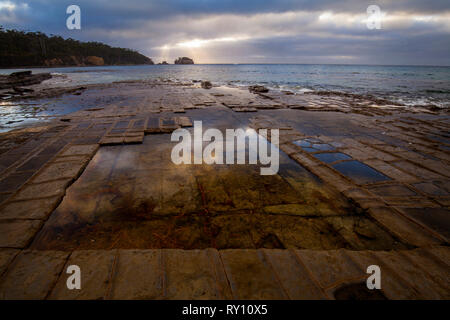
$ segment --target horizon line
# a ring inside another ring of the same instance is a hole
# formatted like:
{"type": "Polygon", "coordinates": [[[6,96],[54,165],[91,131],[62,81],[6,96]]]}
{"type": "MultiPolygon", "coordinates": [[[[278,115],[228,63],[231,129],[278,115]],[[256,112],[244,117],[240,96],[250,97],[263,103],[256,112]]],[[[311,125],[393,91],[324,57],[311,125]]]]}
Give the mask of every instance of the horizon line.
{"type": "MultiPolygon", "coordinates": [[[[446,65],[419,64],[373,64],[353,63],[355,64],[349,63],[283,63],[281,62],[265,63],[241,62],[239,63],[204,63],[184,64],[187,65],[335,65],[337,66],[341,65],[346,66],[407,66],[438,67],[450,67],[450,64],[446,65]]],[[[170,64],[164,64],[167,65],[177,65],[172,63],[170,64]]],[[[158,63],[154,63],[154,65],[158,65],[158,63]]],[[[183,65],[182,63],[178,65],[183,65]]]]}

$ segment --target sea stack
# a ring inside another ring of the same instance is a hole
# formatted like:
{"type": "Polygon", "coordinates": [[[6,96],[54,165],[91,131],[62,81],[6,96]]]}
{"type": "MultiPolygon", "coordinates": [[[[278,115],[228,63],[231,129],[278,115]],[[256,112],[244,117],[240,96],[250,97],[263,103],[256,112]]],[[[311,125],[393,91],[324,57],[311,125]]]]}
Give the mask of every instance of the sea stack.
{"type": "Polygon", "coordinates": [[[186,57],[180,57],[174,61],[174,64],[194,64],[194,63],[193,59],[186,57]]]}

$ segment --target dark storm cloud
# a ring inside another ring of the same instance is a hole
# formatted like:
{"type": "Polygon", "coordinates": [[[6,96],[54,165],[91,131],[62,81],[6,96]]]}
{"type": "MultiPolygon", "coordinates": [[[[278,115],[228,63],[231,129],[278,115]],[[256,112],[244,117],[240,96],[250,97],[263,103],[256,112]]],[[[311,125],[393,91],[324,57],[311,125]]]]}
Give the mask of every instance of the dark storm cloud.
{"type": "Polygon", "coordinates": [[[128,1],[98,0],[59,1],[55,0],[0,0],[0,25],[10,28],[50,33],[87,41],[101,41],[115,46],[130,47],[157,59],[166,58],[170,60],[179,55],[192,55],[199,62],[229,62],[350,63],[397,64],[450,64],[448,49],[450,40],[450,4],[448,0],[422,1],[417,0],[377,1],[281,0],[273,1],[251,0],[242,1],[228,0],[218,1],[204,0],[128,1]],[[381,30],[368,30],[362,21],[370,4],[378,4],[388,17],[381,30]],[[82,11],[82,30],[67,30],[65,26],[67,15],[65,11],[69,4],[78,4],[82,11]],[[330,12],[335,15],[330,17],[322,14],[330,12]]]}

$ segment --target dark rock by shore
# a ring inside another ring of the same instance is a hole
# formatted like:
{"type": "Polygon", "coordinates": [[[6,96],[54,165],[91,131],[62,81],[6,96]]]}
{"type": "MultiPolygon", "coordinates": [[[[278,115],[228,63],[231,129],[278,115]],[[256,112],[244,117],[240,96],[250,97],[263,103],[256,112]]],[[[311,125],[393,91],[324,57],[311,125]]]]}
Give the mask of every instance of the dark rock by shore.
{"type": "Polygon", "coordinates": [[[212,83],[209,81],[201,81],[201,87],[204,89],[211,89],[212,87],[212,83]]]}
{"type": "Polygon", "coordinates": [[[165,61],[162,62],[157,64],[160,65],[167,65],[169,64],[165,61]]]}
{"type": "Polygon", "coordinates": [[[173,62],[176,64],[194,64],[194,63],[193,59],[186,57],[180,57],[173,62]]]}
{"type": "Polygon", "coordinates": [[[269,92],[269,88],[268,90],[266,87],[259,85],[251,85],[253,86],[249,86],[249,91],[253,93],[265,93],[269,92]]]}
{"type": "Polygon", "coordinates": [[[14,90],[17,92],[22,91],[16,87],[27,86],[38,84],[45,80],[52,78],[51,73],[46,73],[32,74],[32,71],[23,71],[21,72],[15,72],[10,74],[6,76],[4,75],[0,75],[0,89],[16,88],[14,90]]]}

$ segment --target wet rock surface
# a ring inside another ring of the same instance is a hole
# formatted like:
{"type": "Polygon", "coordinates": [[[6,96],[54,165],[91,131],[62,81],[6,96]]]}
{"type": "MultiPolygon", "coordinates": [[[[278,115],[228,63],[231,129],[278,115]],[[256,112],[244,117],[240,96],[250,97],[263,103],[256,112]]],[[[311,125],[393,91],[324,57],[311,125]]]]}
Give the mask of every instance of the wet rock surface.
{"type": "Polygon", "coordinates": [[[258,167],[249,165],[201,166],[173,165],[169,157],[172,144],[167,144],[168,135],[156,136],[146,136],[142,145],[102,148],[76,183],[68,189],[65,199],[52,215],[32,246],[37,249],[67,249],[164,248],[200,249],[211,247],[223,249],[230,248],[309,248],[313,249],[352,248],[400,248],[405,247],[337,194],[330,192],[302,168],[284,155],[278,176],[260,176],[258,167]]]}
{"type": "MultiPolygon", "coordinates": [[[[24,71],[20,72],[15,72],[10,74],[6,76],[0,74],[0,89],[6,89],[23,86],[28,86],[41,83],[41,82],[52,78],[51,73],[44,73],[34,74],[30,71],[24,71]]],[[[20,93],[20,90],[15,90],[15,91],[20,93]]],[[[21,90],[26,90],[25,88],[21,90]]]]}
{"type": "Polygon", "coordinates": [[[390,299],[448,299],[448,214],[450,191],[448,117],[444,111],[393,105],[376,105],[362,97],[262,93],[254,94],[245,89],[214,87],[207,91],[191,84],[151,81],[122,83],[89,88],[80,96],[73,95],[47,101],[56,109],[70,103],[82,107],[62,117],[54,116],[42,124],[0,134],[0,298],[87,298],[91,299],[138,298],[280,298],[371,299],[356,284],[366,280],[366,266],[377,263],[384,271],[383,297],[390,299]],[[181,127],[191,130],[194,120],[202,120],[205,128],[280,128],[280,170],[276,176],[260,176],[258,166],[247,165],[235,166],[175,166],[170,160],[170,132],[181,127]],[[75,259],[89,270],[87,289],[76,297],[64,291],[65,278],[62,267],[75,259]],[[38,281],[34,281],[41,265],[52,271],[38,281]],[[104,271],[101,278],[95,275],[94,264],[104,271]],[[145,272],[150,264],[158,273],[145,272]],[[176,268],[181,262],[186,268],[176,268]]]}

